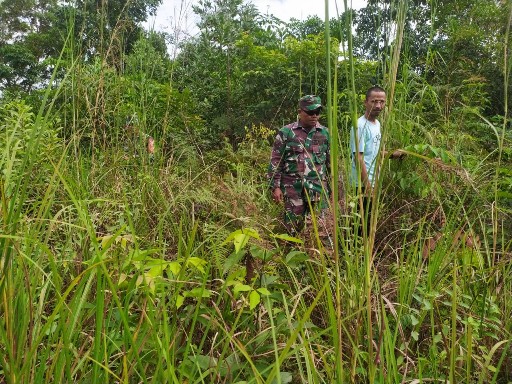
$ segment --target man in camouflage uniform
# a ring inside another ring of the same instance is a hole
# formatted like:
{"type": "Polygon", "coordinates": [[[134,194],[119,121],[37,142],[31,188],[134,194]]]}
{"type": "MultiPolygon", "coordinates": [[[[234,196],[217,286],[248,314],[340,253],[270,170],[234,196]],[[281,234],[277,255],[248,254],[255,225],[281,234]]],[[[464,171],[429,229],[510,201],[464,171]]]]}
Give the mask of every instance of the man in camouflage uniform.
{"type": "Polygon", "coordinates": [[[320,97],[313,95],[306,95],[299,100],[298,121],[285,126],[280,129],[274,142],[268,172],[268,177],[273,199],[278,203],[284,202],[285,214],[285,224],[289,233],[293,234],[302,230],[306,215],[310,214],[310,208],[315,207],[321,210],[326,208],[329,194],[328,183],[328,175],[330,171],[330,137],[327,128],[319,124],[318,120],[322,107],[320,97]]]}

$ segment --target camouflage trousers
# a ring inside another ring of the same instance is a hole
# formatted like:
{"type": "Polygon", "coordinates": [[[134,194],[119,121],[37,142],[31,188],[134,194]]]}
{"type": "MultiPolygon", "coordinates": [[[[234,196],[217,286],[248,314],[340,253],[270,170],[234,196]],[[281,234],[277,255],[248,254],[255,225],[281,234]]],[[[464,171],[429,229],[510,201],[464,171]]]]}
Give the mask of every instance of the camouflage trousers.
{"type": "Polygon", "coordinates": [[[311,216],[311,210],[315,211],[315,215],[322,218],[328,206],[327,194],[324,192],[318,192],[303,188],[302,186],[286,186],[283,188],[284,196],[284,221],[286,229],[289,234],[294,235],[302,231],[303,228],[306,221],[306,217],[311,216]]]}

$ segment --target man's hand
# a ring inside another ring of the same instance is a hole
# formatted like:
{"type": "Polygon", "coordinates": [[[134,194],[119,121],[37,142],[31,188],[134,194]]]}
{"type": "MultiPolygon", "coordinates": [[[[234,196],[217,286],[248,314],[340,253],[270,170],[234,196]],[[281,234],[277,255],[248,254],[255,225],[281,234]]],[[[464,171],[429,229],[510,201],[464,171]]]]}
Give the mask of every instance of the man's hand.
{"type": "Polygon", "coordinates": [[[390,158],[393,159],[401,159],[406,156],[406,153],[402,150],[398,149],[394,151],[391,154],[390,158]]]}
{"type": "Polygon", "coordinates": [[[406,152],[400,149],[398,149],[391,152],[386,150],[384,150],[382,154],[384,158],[385,157],[389,157],[391,159],[401,159],[406,156],[406,152]]]}
{"type": "Polygon", "coordinates": [[[283,195],[282,190],[279,188],[275,188],[272,192],[272,196],[275,202],[278,203],[282,203],[284,198],[283,195]]]}

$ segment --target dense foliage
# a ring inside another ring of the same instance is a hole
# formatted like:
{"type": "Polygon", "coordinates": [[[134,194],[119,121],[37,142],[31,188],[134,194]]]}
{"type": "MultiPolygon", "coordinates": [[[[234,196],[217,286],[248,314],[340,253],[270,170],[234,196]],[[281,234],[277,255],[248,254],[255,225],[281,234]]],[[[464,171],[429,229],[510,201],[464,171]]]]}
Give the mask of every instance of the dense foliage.
{"type": "Polygon", "coordinates": [[[0,4],[0,229],[0,382],[303,383],[373,383],[424,382],[505,383],[511,381],[512,295],[511,257],[512,161],[510,122],[510,59],[512,7],[509,1],[487,0],[369,0],[365,9],[345,11],[325,22],[315,16],[286,23],[242,0],[200,0],[194,3],[198,34],[180,40],[166,33],[144,30],[140,24],[155,12],[160,0],[106,1],[3,0],[0,4]],[[319,94],[327,107],[322,117],[335,136],[333,190],[338,199],[331,209],[332,228],[319,228],[314,217],[298,239],[283,234],[280,209],[269,200],[265,176],[271,143],[277,128],[295,119],[298,97],[310,93],[319,94]],[[351,159],[347,152],[348,132],[361,110],[365,89],[377,83],[388,89],[388,106],[383,120],[385,149],[402,148],[408,155],[397,163],[383,159],[370,235],[355,237],[353,229],[361,219],[353,210],[359,197],[346,181],[351,159]],[[154,154],[146,149],[149,136],[157,141],[154,154]]]}

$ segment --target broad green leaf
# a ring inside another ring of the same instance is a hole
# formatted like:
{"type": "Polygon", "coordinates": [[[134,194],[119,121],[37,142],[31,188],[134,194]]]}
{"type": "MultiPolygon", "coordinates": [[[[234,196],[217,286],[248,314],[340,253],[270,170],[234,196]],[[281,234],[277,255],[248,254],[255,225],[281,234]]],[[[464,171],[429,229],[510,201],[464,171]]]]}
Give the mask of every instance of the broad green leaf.
{"type": "Polygon", "coordinates": [[[267,296],[271,294],[271,293],[267,288],[261,287],[262,288],[258,288],[257,291],[261,294],[265,296],[267,296]]]}
{"type": "Polygon", "coordinates": [[[179,308],[183,305],[185,298],[184,296],[180,295],[178,295],[176,299],[176,306],[177,310],[179,308]]]}
{"type": "Polygon", "coordinates": [[[151,293],[154,294],[155,292],[155,279],[148,273],[144,273],[144,281],[145,283],[148,287],[151,293]]]}
{"type": "Polygon", "coordinates": [[[148,257],[150,253],[148,250],[135,249],[132,253],[132,260],[135,261],[145,261],[148,257]]]}
{"type": "Polygon", "coordinates": [[[211,367],[213,367],[217,365],[217,363],[216,359],[209,356],[203,355],[196,355],[194,356],[189,356],[189,359],[199,366],[201,369],[206,370],[211,367]]]}
{"type": "Polygon", "coordinates": [[[432,309],[432,306],[430,301],[425,298],[424,298],[422,302],[423,306],[422,305],[422,309],[427,311],[432,309]]]}
{"type": "MultiPolygon", "coordinates": [[[[249,238],[261,239],[257,231],[251,228],[243,228],[245,229],[237,230],[235,231],[230,234],[223,243],[223,245],[224,245],[232,241],[236,242],[237,237],[239,239],[247,237],[247,242],[249,238]]],[[[239,250],[240,249],[235,250],[238,252],[239,250]]],[[[236,248],[236,243],[235,246],[236,248]]]]}
{"type": "MultiPolygon", "coordinates": [[[[122,248],[126,250],[127,248],[128,243],[135,243],[135,241],[138,237],[131,234],[126,234],[117,238],[116,237],[116,242],[121,242],[121,244],[122,248]]],[[[151,250],[152,252],[155,250],[151,250]]]]}
{"type": "Polygon", "coordinates": [[[164,261],[166,260],[152,258],[147,256],[143,256],[145,257],[141,260],[136,260],[134,257],[133,264],[136,268],[143,269],[151,268],[156,267],[160,267],[165,268],[165,266],[168,262],[164,261]]]}
{"type": "Polygon", "coordinates": [[[268,250],[256,245],[255,246],[251,246],[250,251],[251,255],[265,262],[270,260],[272,257],[277,251],[277,249],[272,250],[268,250]]]}
{"type": "Polygon", "coordinates": [[[265,274],[264,273],[261,277],[261,286],[265,287],[271,284],[272,284],[276,283],[279,279],[279,277],[275,275],[265,274]]]}
{"type": "Polygon", "coordinates": [[[277,234],[272,236],[277,239],[278,239],[295,243],[299,244],[303,244],[303,240],[300,239],[295,237],[290,236],[286,234],[277,234]]]}
{"type": "Polygon", "coordinates": [[[113,236],[111,235],[106,235],[102,237],[101,238],[101,245],[102,249],[105,249],[109,243],[110,243],[113,236]]]}
{"type": "Polygon", "coordinates": [[[211,297],[212,293],[211,291],[202,287],[197,287],[185,292],[184,296],[188,297],[203,298],[207,298],[211,297]]]}
{"type": "Polygon", "coordinates": [[[121,273],[119,277],[118,284],[119,287],[125,280],[126,282],[127,276],[127,275],[123,273],[121,273]]]}
{"type": "Polygon", "coordinates": [[[162,265],[155,266],[151,268],[147,271],[145,275],[149,276],[152,278],[161,277],[165,268],[165,266],[164,264],[160,264],[162,265]]]}
{"type": "Polygon", "coordinates": [[[308,255],[301,251],[290,251],[286,256],[286,264],[292,267],[298,266],[298,265],[304,261],[309,259],[308,255]]]}
{"type": "Polygon", "coordinates": [[[289,372],[282,372],[280,373],[281,377],[281,383],[284,384],[288,384],[292,382],[293,381],[293,377],[291,373],[289,372]]]}
{"type": "Polygon", "coordinates": [[[175,276],[179,276],[178,275],[181,269],[181,266],[179,262],[175,261],[171,262],[170,262],[167,267],[171,273],[175,276]]]}
{"type": "MultiPolygon", "coordinates": [[[[281,384],[288,384],[292,382],[293,378],[292,374],[288,372],[281,372],[279,373],[280,377],[280,380],[281,384]]],[[[277,384],[278,382],[277,378],[275,378],[272,380],[272,384],[277,384]]]]}
{"type": "Polygon", "coordinates": [[[253,290],[249,295],[250,309],[251,310],[255,308],[260,302],[260,294],[256,291],[253,290]]]}
{"type": "Polygon", "coordinates": [[[121,245],[122,249],[126,249],[127,247],[128,240],[124,237],[121,237],[121,245]]]}
{"type": "Polygon", "coordinates": [[[235,251],[238,252],[243,248],[244,248],[250,238],[248,235],[244,234],[238,234],[234,236],[234,238],[233,242],[235,247],[235,251]]]}
{"type": "Polygon", "coordinates": [[[250,291],[253,289],[248,285],[240,283],[236,284],[235,283],[234,289],[234,293],[237,294],[240,292],[245,292],[250,291]]]}
{"type": "Polygon", "coordinates": [[[187,264],[191,264],[195,267],[202,273],[204,274],[205,272],[204,267],[207,263],[206,260],[196,257],[191,257],[187,260],[187,264]]]}

